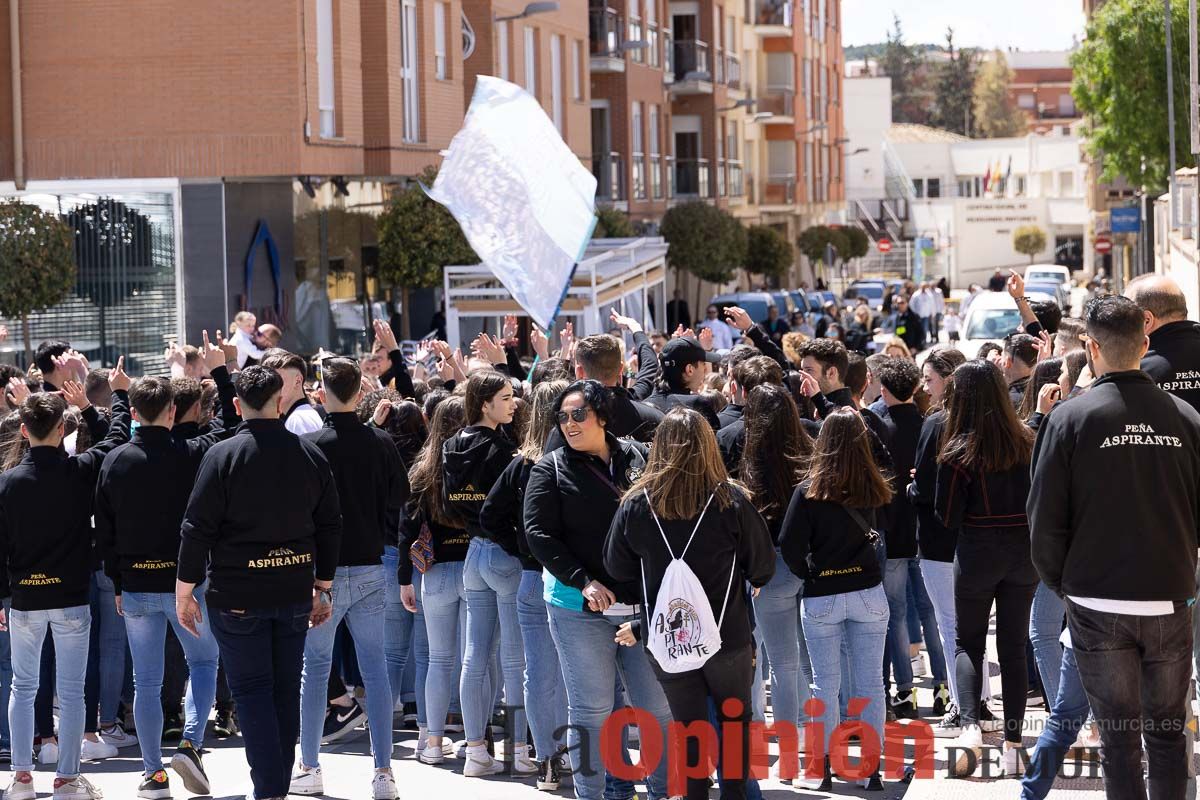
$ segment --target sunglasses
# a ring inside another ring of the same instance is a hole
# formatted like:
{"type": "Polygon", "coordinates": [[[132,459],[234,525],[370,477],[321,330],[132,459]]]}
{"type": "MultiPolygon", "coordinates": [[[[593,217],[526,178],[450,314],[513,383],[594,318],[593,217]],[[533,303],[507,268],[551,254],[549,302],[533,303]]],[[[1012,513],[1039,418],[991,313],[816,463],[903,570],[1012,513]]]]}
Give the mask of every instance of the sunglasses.
{"type": "Polygon", "coordinates": [[[590,409],[586,407],[581,407],[570,412],[560,411],[555,414],[558,425],[565,425],[569,419],[581,424],[587,419],[590,409]]]}

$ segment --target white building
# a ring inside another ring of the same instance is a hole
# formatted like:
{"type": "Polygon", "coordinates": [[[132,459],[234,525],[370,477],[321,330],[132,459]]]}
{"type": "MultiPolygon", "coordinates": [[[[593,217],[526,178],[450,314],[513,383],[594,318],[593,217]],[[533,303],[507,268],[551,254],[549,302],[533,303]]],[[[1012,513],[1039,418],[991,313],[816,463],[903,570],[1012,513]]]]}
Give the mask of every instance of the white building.
{"type": "Polygon", "coordinates": [[[883,145],[891,124],[891,79],[887,77],[852,77],[843,81],[845,135],[848,140],[844,149],[845,157],[846,201],[877,199],[885,196],[885,173],[883,145]]]}

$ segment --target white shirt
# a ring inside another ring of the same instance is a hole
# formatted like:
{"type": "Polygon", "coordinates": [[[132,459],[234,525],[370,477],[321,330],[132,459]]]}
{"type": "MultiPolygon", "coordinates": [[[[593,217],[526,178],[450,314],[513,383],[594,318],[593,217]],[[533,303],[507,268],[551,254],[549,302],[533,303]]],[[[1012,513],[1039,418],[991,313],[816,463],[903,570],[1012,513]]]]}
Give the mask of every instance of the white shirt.
{"type": "Polygon", "coordinates": [[[914,294],[910,301],[910,307],[919,317],[923,318],[931,316],[934,308],[933,299],[927,291],[921,290],[914,294]]]}
{"type": "Polygon", "coordinates": [[[947,315],[943,317],[942,326],[947,333],[958,333],[961,329],[961,318],[957,314],[953,315],[947,315]]]}
{"type": "Polygon", "coordinates": [[[321,429],[325,423],[319,414],[309,403],[303,403],[288,414],[285,423],[285,428],[292,433],[299,435],[321,429]]]}
{"type": "Polygon", "coordinates": [[[248,358],[252,357],[256,359],[261,359],[265,351],[258,348],[244,331],[239,327],[228,342],[237,346],[237,361],[239,369],[244,367],[248,358]]]}
{"type": "Polygon", "coordinates": [[[700,328],[710,328],[713,332],[713,348],[716,350],[727,350],[732,348],[733,344],[733,328],[722,320],[708,320],[706,319],[697,326],[700,328]]]}
{"type": "Polygon", "coordinates": [[[1067,596],[1071,601],[1083,607],[1093,610],[1107,613],[1138,616],[1162,616],[1174,614],[1174,605],[1172,601],[1135,601],[1067,596]]]}

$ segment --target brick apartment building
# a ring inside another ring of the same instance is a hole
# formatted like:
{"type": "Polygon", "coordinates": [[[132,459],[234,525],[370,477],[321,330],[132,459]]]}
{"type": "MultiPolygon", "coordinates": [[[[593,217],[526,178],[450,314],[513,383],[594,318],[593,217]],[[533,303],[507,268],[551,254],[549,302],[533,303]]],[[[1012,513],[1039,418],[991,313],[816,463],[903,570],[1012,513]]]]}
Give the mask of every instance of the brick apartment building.
{"type": "Polygon", "coordinates": [[[1068,135],[1072,126],[1080,119],[1070,90],[1073,76],[1069,60],[1072,51],[1014,51],[1006,52],[1005,57],[1013,75],[1009,88],[1010,101],[1027,115],[1030,132],[1041,135],[1050,134],[1068,135]]]}

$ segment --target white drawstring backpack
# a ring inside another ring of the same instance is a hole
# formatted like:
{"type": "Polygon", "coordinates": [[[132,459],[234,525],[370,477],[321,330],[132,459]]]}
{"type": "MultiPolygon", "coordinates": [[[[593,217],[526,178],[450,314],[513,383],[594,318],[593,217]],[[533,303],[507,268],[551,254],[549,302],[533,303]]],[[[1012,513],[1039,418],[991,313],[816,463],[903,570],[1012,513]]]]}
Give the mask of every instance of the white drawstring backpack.
{"type": "MultiPolygon", "coordinates": [[[[700,668],[721,649],[720,627],[726,610],[737,561],[735,553],[719,618],[715,620],[707,596],[696,575],[683,559],[695,536],[713,499],[711,494],[683,551],[677,558],[672,551],[649,496],[645,494],[651,513],[672,559],[666,570],[649,620],[650,630],[646,632],[647,647],[662,670],[668,673],[680,673],[700,668]]],[[[649,604],[644,561],[642,567],[643,592],[649,604]]]]}

